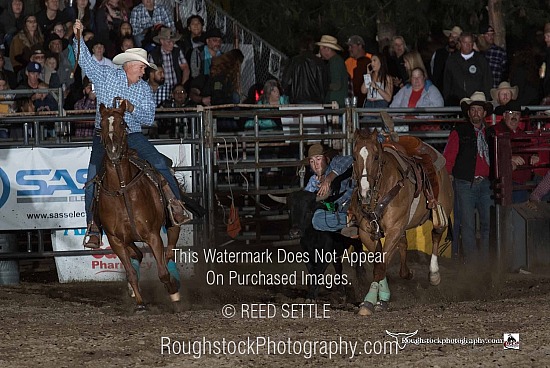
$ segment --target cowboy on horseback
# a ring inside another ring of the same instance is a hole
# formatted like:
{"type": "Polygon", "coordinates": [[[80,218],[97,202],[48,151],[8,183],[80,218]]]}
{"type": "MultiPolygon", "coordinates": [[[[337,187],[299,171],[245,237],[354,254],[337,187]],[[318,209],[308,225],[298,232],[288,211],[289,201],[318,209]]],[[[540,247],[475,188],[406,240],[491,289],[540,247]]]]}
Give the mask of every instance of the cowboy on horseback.
{"type": "MultiPolygon", "coordinates": [[[[99,223],[93,207],[95,188],[94,178],[102,169],[102,163],[105,152],[98,133],[100,126],[101,118],[98,107],[102,104],[109,106],[117,98],[126,101],[127,110],[123,116],[129,128],[128,142],[129,147],[135,150],[140,158],[149,162],[165,179],[161,186],[168,203],[168,211],[174,225],[181,225],[189,220],[182,202],[179,187],[164,158],[142,133],[141,126],[150,126],[154,123],[155,107],[152,91],[147,83],[141,79],[147,67],[155,68],[154,64],[148,63],[146,51],[140,48],[132,48],[116,56],[112,61],[118,65],[122,65],[122,68],[114,68],[97,64],[91,56],[88,50],[84,48],[79,61],[83,71],[94,84],[97,97],[97,107],[95,121],[96,133],[93,138],[92,149],[88,170],[88,182],[85,188],[85,203],[87,226],[86,235],[84,239],[84,246],[90,248],[99,248],[101,241],[101,232],[99,223]]],[[[74,35],[81,35],[83,28],[82,24],[78,18],[73,26],[74,35]]],[[[74,42],[79,44],[84,42],[81,37],[78,41],[75,37],[74,42]]],[[[75,58],[79,56],[77,52],[75,47],[75,58]]]]}

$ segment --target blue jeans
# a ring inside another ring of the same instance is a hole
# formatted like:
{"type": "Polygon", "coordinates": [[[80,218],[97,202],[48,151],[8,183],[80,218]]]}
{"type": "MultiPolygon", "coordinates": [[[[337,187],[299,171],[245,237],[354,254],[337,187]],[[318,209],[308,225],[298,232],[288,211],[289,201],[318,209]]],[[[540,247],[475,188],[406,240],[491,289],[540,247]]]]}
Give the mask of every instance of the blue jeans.
{"type": "MultiPolygon", "coordinates": [[[[168,167],[164,158],[142,133],[132,133],[128,135],[128,147],[137,151],[139,157],[147,161],[165,178],[177,199],[181,199],[179,187],[174,177],[168,167]]],[[[93,136],[92,150],[87,175],[87,180],[91,180],[101,170],[105,153],[105,149],[98,135],[93,136]]],[[[95,185],[91,184],[85,188],[85,207],[87,224],[91,222],[93,218],[92,207],[92,202],[95,189],[95,185]]]]}
{"type": "Polygon", "coordinates": [[[492,193],[489,180],[485,179],[479,182],[471,182],[459,179],[455,179],[455,184],[456,194],[459,203],[460,225],[460,231],[462,242],[462,246],[465,260],[474,261],[477,255],[479,261],[489,260],[490,211],[493,205],[493,201],[491,197],[492,193]],[[475,212],[476,208],[478,212],[480,221],[480,233],[481,241],[479,251],[477,250],[476,233],[475,212]]]}
{"type": "Polygon", "coordinates": [[[314,229],[322,231],[338,231],[346,227],[347,223],[347,212],[343,212],[337,211],[333,212],[322,209],[317,209],[314,214],[312,220],[312,224],[314,229]]]}

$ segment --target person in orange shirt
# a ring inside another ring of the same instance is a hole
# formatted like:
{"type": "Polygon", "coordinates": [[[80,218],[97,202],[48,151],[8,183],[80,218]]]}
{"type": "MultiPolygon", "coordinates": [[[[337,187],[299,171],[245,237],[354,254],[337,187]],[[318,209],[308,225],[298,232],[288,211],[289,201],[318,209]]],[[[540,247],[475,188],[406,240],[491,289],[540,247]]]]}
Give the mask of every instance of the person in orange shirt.
{"type": "Polygon", "coordinates": [[[365,51],[365,43],[362,37],[353,34],[347,41],[349,56],[345,62],[346,69],[352,82],[353,94],[357,99],[357,106],[362,108],[366,95],[361,93],[361,86],[363,82],[363,75],[368,73],[367,67],[371,62],[372,54],[365,51]]]}

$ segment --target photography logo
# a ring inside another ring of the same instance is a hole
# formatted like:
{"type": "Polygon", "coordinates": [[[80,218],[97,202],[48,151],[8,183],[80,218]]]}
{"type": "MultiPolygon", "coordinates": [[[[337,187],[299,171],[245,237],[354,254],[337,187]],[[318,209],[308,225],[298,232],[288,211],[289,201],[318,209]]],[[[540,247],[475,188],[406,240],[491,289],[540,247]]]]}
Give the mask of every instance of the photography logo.
{"type": "Polygon", "coordinates": [[[390,336],[394,338],[399,349],[402,350],[405,348],[407,344],[409,339],[414,336],[418,333],[418,330],[415,331],[410,333],[396,333],[385,330],[386,333],[390,336]]]}
{"type": "Polygon", "coordinates": [[[503,337],[504,345],[504,350],[508,349],[519,350],[520,346],[519,333],[504,333],[503,337]]]}

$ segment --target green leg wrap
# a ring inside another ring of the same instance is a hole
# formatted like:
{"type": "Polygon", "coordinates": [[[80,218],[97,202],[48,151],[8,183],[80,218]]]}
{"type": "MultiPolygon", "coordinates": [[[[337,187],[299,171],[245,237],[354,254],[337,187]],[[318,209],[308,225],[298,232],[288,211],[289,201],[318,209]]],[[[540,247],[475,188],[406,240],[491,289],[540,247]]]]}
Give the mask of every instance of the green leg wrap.
{"type": "Polygon", "coordinates": [[[137,259],[131,258],[130,259],[132,266],[136,272],[138,281],[139,281],[140,277],[140,263],[137,259]]]}
{"type": "Polygon", "coordinates": [[[180,276],[179,271],[176,264],[173,260],[169,260],[167,264],[167,268],[170,274],[175,280],[177,284],[178,290],[180,287],[180,276]]]}
{"type": "Polygon", "coordinates": [[[372,305],[376,305],[378,298],[379,287],[379,283],[377,282],[372,282],[369,291],[365,297],[363,301],[371,303],[372,305]]]}
{"type": "Polygon", "coordinates": [[[383,301],[388,302],[390,299],[390,295],[391,295],[387,280],[386,277],[379,282],[379,286],[378,295],[380,300],[383,301]]]}

